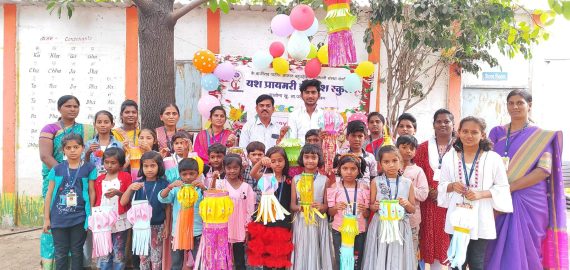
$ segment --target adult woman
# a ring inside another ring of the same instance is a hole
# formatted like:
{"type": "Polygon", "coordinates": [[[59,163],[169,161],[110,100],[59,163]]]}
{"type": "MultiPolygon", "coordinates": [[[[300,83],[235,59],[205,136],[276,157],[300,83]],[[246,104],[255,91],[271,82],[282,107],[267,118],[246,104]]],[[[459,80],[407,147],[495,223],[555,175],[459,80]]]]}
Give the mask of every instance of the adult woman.
{"type": "Polygon", "coordinates": [[[169,153],[173,153],[172,136],[176,133],[177,129],[176,125],[177,125],[180,115],[178,106],[175,104],[169,103],[162,108],[160,118],[164,126],[156,128],[155,133],[156,131],[159,147],[161,153],[165,151],[164,149],[168,150],[169,153]]]}
{"type": "Polygon", "coordinates": [[[369,133],[369,138],[365,141],[364,146],[366,151],[373,154],[374,156],[378,156],[377,155],[378,150],[382,147],[383,143],[383,131],[385,123],[385,119],[383,115],[377,112],[371,112],[367,118],[369,133]]]}
{"type": "Polygon", "coordinates": [[[226,146],[230,147],[234,145],[236,138],[234,134],[230,130],[224,129],[227,117],[225,109],[221,106],[214,106],[210,111],[210,118],[211,126],[209,129],[203,130],[199,132],[195,141],[195,145],[194,149],[198,156],[203,159],[205,163],[208,163],[208,147],[215,143],[219,143],[226,146]]]}
{"type": "Polygon", "coordinates": [[[441,172],[441,177],[438,187],[438,205],[447,208],[445,228],[446,233],[453,235],[459,231],[465,233],[463,226],[469,226],[467,232],[470,240],[467,246],[451,245],[457,249],[456,254],[448,256],[453,269],[464,269],[468,266],[470,270],[484,270],[485,253],[488,241],[496,238],[494,211],[507,212],[512,212],[513,208],[506,172],[499,155],[492,151],[492,144],[486,137],[485,131],[486,127],[484,120],[470,116],[461,120],[458,130],[459,135],[450,152],[443,157],[441,172]],[[457,220],[470,217],[471,221],[467,223],[457,224],[457,220]]]}
{"type": "Polygon", "coordinates": [[[437,206],[437,188],[440,175],[441,164],[443,157],[451,148],[454,136],[454,116],[447,110],[441,109],[435,112],[433,124],[435,136],[429,140],[419,145],[414,160],[418,166],[422,168],[426,175],[429,188],[428,199],[420,204],[422,220],[420,227],[420,255],[422,260],[426,263],[431,264],[431,269],[441,269],[441,263],[447,259],[447,250],[449,246],[449,237],[444,230],[446,214],[446,209],[437,206]]]}
{"type": "Polygon", "coordinates": [[[136,102],[132,100],[126,100],[121,104],[120,113],[120,119],[123,126],[113,129],[113,137],[124,145],[134,146],[138,146],[138,138],[140,131],[138,127],[138,106],[136,102]]]}
{"type": "MultiPolygon", "coordinates": [[[[94,135],[94,129],[92,125],[76,123],[75,120],[79,113],[80,102],[75,96],[69,95],[64,95],[57,100],[57,107],[60,114],[58,121],[47,125],[43,127],[40,134],[39,143],[40,158],[42,162],[42,195],[44,198],[47,192],[48,182],[47,176],[50,170],[57,165],[64,161],[64,154],[62,145],[62,141],[65,136],[72,133],[80,135],[84,141],[92,139],[94,135]]],[[[42,264],[45,269],[49,269],[53,265],[53,240],[50,234],[44,234],[41,238],[41,250],[42,264]]]]}
{"type": "Polygon", "coordinates": [[[513,213],[499,215],[496,220],[497,239],[489,243],[486,265],[487,269],[568,269],[568,252],[566,228],[565,201],[561,172],[562,132],[546,131],[530,124],[529,115],[532,104],[532,97],[529,93],[519,90],[514,90],[507,95],[507,109],[512,121],[508,125],[493,128],[490,133],[490,138],[494,143],[494,150],[503,157],[511,190],[514,209],[513,213]]]}

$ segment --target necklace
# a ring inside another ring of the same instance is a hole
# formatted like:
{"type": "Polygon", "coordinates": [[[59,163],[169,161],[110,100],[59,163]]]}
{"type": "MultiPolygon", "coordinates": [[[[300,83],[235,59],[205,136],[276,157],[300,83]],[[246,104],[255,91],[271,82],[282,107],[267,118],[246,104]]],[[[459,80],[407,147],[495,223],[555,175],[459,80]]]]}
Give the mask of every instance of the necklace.
{"type": "Polygon", "coordinates": [[[478,175],[479,160],[478,159],[481,149],[479,148],[476,153],[475,157],[472,163],[472,165],[468,175],[467,171],[464,152],[461,152],[461,157],[462,157],[459,161],[459,180],[462,181],[464,176],[465,178],[465,183],[467,187],[476,188],[478,187],[479,178],[478,175]],[[475,172],[474,183],[471,183],[472,177],[474,172],[475,172]]]}

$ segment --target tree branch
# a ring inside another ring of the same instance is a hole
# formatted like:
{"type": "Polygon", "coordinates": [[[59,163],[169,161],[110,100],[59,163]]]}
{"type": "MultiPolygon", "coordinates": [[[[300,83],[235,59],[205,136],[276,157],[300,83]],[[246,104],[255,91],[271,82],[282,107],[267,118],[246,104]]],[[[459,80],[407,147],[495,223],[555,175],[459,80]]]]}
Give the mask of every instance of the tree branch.
{"type": "Polygon", "coordinates": [[[132,1],[142,13],[148,13],[153,10],[153,6],[151,1],[147,0],[132,0],[132,1]]]}
{"type": "Polygon", "coordinates": [[[186,14],[195,8],[209,1],[207,0],[192,0],[190,3],[174,11],[170,14],[170,20],[172,24],[175,24],[177,21],[179,19],[186,14]]]}

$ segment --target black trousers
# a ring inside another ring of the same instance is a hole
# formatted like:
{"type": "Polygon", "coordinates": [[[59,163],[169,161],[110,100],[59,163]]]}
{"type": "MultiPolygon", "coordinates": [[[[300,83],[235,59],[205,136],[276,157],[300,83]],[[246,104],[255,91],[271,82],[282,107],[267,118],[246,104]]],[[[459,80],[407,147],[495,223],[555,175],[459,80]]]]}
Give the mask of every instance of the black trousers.
{"type": "Polygon", "coordinates": [[[234,269],[237,270],[244,270],[246,269],[245,258],[245,247],[244,242],[237,242],[232,244],[233,257],[234,269]]]}
{"type": "Polygon", "coordinates": [[[83,223],[67,228],[56,228],[52,229],[52,233],[55,249],[55,266],[56,270],[79,270],[83,268],[83,247],[87,234],[83,223]],[[69,260],[69,256],[71,253],[71,266],[69,260]]]}
{"type": "MultiPolygon", "coordinates": [[[[363,253],[366,237],[366,231],[357,235],[355,239],[354,247],[355,259],[355,269],[357,270],[361,269],[361,265],[363,253]]],[[[335,266],[338,270],[340,266],[340,254],[341,240],[341,236],[340,232],[336,231],[337,230],[332,229],[332,233],[333,243],[335,254],[335,266]]]]}
{"type": "MultiPolygon", "coordinates": [[[[183,268],[184,260],[185,250],[174,250],[172,251],[171,252],[171,259],[172,261],[171,270],[180,270],[183,268]]],[[[193,257],[195,260],[199,246],[200,245],[201,235],[197,236],[196,235],[193,239],[194,243],[194,247],[191,251],[193,257]]]]}

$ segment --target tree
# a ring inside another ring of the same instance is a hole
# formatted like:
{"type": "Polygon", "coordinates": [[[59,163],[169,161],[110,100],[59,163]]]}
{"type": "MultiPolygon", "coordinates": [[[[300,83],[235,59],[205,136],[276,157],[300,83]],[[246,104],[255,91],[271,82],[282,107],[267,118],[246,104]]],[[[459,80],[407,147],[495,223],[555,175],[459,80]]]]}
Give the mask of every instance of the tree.
{"type": "Polygon", "coordinates": [[[450,64],[456,63],[458,68],[453,71],[459,74],[463,71],[476,74],[481,70],[480,63],[485,63],[493,67],[498,65],[497,61],[489,52],[493,46],[497,46],[502,53],[513,57],[517,54],[521,54],[526,58],[531,57],[531,46],[549,37],[542,26],[553,22],[554,13],[539,11],[531,12],[509,0],[463,0],[441,1],[418,0],[413,1],[370,0],[371,10],[371,26],[364,32],[369,52],[373,43],[372,26],[380,24],[383,32],[382,43],[387,53],[387,65],[382,76],[387,94],[387,120],[393,131],[399,115],[419,104],[432,92],[437,81],[450,64]],[[538,18],[539,22],[532,22],[538,18]]]}
{"type": "MultiPolygon", "coordinates": [[[[138,32],[139,36],[140,72],[140,105],[142,109],[142,127],[154,128],[162,125],[159,117],[161,107],[167,103],[175,103],[175,73],[174,50],[174,27],[180,18],[195,8],[203,4],[208,3],[211,10],[215,12],[218,8],[225,13],[229,11],[231,3],[237,2],[237,0],[192,0],[181,8],[173,10],[174,0],[131,0],[138,7],[139,27],[138,32]]],[[[57,10],[57,15],[61,16],[62,11],[67,11],[67,16],[71,18],[74,8],[74,0],[49,0],[47,9],[52,11],[57,10]]]]}

